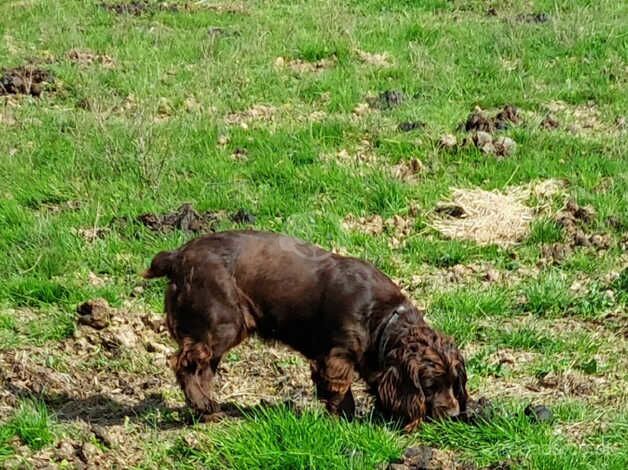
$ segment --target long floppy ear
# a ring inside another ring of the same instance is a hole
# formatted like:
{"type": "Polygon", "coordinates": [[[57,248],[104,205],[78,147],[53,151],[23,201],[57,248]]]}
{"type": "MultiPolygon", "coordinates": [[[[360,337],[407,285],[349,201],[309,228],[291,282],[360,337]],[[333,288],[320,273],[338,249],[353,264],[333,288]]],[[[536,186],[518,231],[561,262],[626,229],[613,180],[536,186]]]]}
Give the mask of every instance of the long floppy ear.
{"type": "Polygon", "coordinates": [[[401,384],[401,378],[397,367],[391,366],[384,372],[379,381],[377,391],[378,398],[385,411],[396,413],[398,412],[400,406],[401,384]]]}
{"type": "Polygon", "coordinates": [[[464,360],[460,356],[458,364],[456,368],[457,373],[457,377],[454,386],[454,394],[459,404],[460,413],[465,413],[468,399],[468,394],[466,389],[466,385],[467,379],[466,370],[464,360]]]}

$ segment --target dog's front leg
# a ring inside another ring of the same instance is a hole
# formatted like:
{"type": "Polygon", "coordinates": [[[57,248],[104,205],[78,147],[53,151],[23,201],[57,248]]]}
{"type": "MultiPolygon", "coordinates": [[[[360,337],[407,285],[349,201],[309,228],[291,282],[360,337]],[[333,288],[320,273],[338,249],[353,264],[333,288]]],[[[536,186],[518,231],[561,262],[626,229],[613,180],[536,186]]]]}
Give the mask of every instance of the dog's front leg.
{"type": "Polygon", "coordinates": [[[219,412],[219,406],[211,396],[211,384],[219,362],[219,358],[213,357],[210,347],[206,343],[194,341],[190,338],[186,338],[182,341],[180,351],[171,358],[170,363],[175,373],[178,382],[185,396],[187,404],[195,411],[202,415],[204,419],[219,412]]]}
{"type": "Polygon", "coordinates": [[[354,366],[352,361],[348,359],[347,354],[332,350],[332,353],[324,358],[311,364],[312,374],[312,378],[316,386],[318,398],[326,404],[326,408],[330,413],[343,416],[351,420],[355,414],[355,403],[351,389],[354,373],[354,366]]]}

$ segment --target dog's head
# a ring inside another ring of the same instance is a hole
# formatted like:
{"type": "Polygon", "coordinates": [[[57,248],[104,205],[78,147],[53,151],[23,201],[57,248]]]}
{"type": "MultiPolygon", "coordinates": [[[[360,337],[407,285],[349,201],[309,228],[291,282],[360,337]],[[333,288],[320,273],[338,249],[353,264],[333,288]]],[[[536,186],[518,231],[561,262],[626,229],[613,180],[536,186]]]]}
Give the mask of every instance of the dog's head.
{"type": "Polygon", "coordinates": [[[406,423],[406,430],[411,430],[420,424],[423,419],[438,419],[458,416],[465,412],[468,398],[466,387],[467,378],[463,356],[451,340],[423,323],[419,325],[403,325],[392,332],[393,338],[388,342],[390,349],[384,353],[386,358],[377,386],[378,401],[385,411],[403,419],[406,423]]]}

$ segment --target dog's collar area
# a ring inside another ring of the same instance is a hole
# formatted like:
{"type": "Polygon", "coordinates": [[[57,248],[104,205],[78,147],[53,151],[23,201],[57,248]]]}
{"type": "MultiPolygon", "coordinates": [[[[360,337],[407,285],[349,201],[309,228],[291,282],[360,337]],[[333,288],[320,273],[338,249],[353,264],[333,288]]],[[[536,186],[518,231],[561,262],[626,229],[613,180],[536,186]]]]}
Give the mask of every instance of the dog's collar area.
{"type": "Polygon", "coordinates": [[[388,342],[389,336],[389,327],[396,322],[399,318],[401,313],[403,313],[407,310],[405,306],[401,305],[394,310],[382,329],[380,333],[380,338],[378,344],[378,360],[381,366],[384,362],[385,349],[388,342]]]}

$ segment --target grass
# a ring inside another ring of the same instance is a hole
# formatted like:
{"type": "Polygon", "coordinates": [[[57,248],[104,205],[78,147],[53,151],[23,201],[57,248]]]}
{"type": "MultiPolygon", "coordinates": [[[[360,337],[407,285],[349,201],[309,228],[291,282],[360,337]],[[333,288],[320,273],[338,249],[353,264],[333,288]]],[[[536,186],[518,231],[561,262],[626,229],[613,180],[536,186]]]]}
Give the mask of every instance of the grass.
{"type": "Polygon", "coordinates": [[[221,468],[244,469],[261,468],[276,469],[306,469],[317,468],[346,469],[373,468],[382,463],[395,459],[400,455],[404,441],[389,430],[369,423],[350,423],[332,418],[320,411],[307,411],[297,416],[293,411],[283,406],[251,412],[244,422],[207,430],[198,436],[199,445],[191,448],[185,441],[178,440],[167,451],[162,464],[169,462],[178,462],[182,468],[204,468],[217,469],[221,468]]]}
{"type": "Polygon", "coordinates": [[[14,450],[9,441],[16,436],[20,441],[34,451],[36,451],[53,442],[54,437],[53,428],[53,420],[44,404],[40,402],[32,400],[23,400],[16,409],[14,415],[5,423],[0,425],[0,463],[13,454],[14,450]]]}
{"type": "MultiPolygon", "coordinates": [[[[159,9],[157,0],[141,15],[118,15],[89,0],[0,3],[0,69],[33,61],[56,76],[55,89],[40,97],[0,97],[0,270],[0,355],[4,358],[36,346],[73,374],[56,346],[73,336],[76,304],[100,296],[116,307],[161,312],[163,284],[144,285],[138,275],[157,251],[178,246],[194,235],[178,230],[156,234],[140,224],[122,222],[148,212],[167,213],[190,201],[198,211],[248,211],[256,215],[255,228],[284,232],[367,259],[402,283],[417,302],[428,306],[428,320],[455,338],[467,352],[473,394],[510,400],[492,422],[475,427],[449,423],[428,426],[409,438],[377,422],[342,423],[308,410],[298,417],[281,408],[253,414],[241,423],[194,427],[189,431],[200,439],[200,447],[186,445],[186,429],[165,433],[160,428],[131,422],[127,430],[138,443],[137,466],[215,466],[226,463],[235,468],[254,468],[252,445],[268,467],[279,461],[283,468],[367,468],[389,461],[411,442],[437,445],[481,466],[507,461],[517,468],[624,468],[627,398],[602,388],[592,395],[564,395],[558,390],[538,394],[556,410],[567,404],[591,411],[578,418],[587,430],[583,445],[571,430],[572,417],[558,416],[550,425],[532,425],[520,414],[528,398],[514,395],[509,385],[529,386],[541,372],[582,373],[592,381],[609,378],[625,389],[625,340],[620,332],[628,297],[628,275],[622,246],[628,221],[626,133],[615,123],[626,114],[625,65],[628,58],[624,29],[627,6],[610,0],[460,1],[329,0],[200,2],[194,11],[159,9]],[[501,189],[551,178],[566,180],[565,196],[596,209],[597,216],[584,230],[611,235],[609,250],[580,247],[552,266],[543,265],[541,245],[566,242],[567,233],[552,217],[563,201],[560,197],[545,204],[522,243],[506,248],[444,239],[430,226],[434,207],[456,188],[501,189]],[[499,133],[517,141],[517,153],[499,160],[466,145],[451,151],[438,146],[442,135],[452,133],[461,141],[466,135],[457,129],[475,106],[493,110],[510,103],[522,109],[523,122],[499,133]],[[378,235],[343,229],[342,221],[350,215],[412,218],[409,231],[396,246],[394,229],[378,235]],[[392,109],[355,112],[361,102],[386,90],[401,90],[407,99],[392,109]],[[275,65],[278,57],[311,61],[330,59],[332,67],[303,73],[275,65]],[[499,281],[487,281],[481,272],[451,282],[447,274],[459,265],[490,266],[499,273],[499,281]],[[412,183],[394,177],[392,166],[418,158],[425,168],[412,183]],[[551,132],[538,126],[556,100],[565,105],[554,113],[561,127],[551,132]],[[496,360],[504,351],[536,358],[506,367],[496,360]],[[67,54],[72,48],[96,54],[92,63],[78,63],[67,54]],[[419,120],[427,125],[410,133],[398,130],[399,123],[419,120]],[[253,120],[248,110],[264,104],[270,115],[253,120]],[[547,12],[547,23],[527,22],[525,14],[547,12]],[[384,64],[368,63],[368,54],[382,54],[384,64]],[[572,332],[562,319],[579,324],[578,334],[572,332]],[[244,10],[224,11],[226,3],[244,10]]],[[[43,432],[54,419],[31,402],[17,406],[0,425],[0,455],[14,454],[14,435],[34,448],[55,444],[56,438],[43,432]],[[30,436],[16,429],[39,429],[30,436]]],[[[112,358],[100,350],[83,365],[98,374],[153,372],[152,356],[112,358]]],[[[224,216],[218,229],[240,227],[224,216]]],[[[235,352],[228,363],[241,361],[235,352]]]]}

